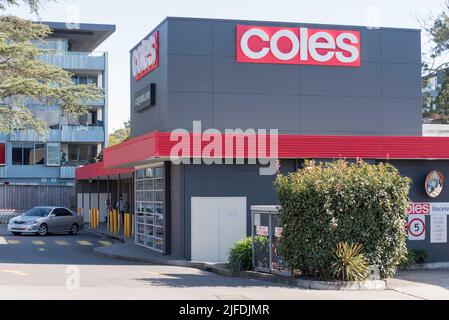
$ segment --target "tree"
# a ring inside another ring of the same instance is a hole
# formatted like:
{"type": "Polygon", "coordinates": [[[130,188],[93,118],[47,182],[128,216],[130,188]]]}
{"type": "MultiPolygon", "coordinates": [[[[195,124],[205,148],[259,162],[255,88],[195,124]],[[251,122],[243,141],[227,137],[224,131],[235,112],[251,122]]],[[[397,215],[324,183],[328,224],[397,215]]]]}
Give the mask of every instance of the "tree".
{"type": "Polygon", "coordinates": [[[382,278],[393,276],[399,264],[406,258],[406,211],[409,201],[410,179],[401,176],[398,170],[389,164],[370,165],[362,161],[350,164],[345,159],[332,162],[320,163],[306,161],[303,168],[286,176],[278,175],[275,183],[277,188],[282,209],[280,216],[284,226],[279,249],[291,271],[299,271],[304,275],[326,280],[335,280],[341,278],[341,270],[348,270],[342,260],[352,261],[357,268],[353,269],[356,274],[364,265],[365,258],[369,265],[377,267],[382,278]]]}
{"type": "Polygon", "coordinates": [[[428,34],[432,43],[432,46],[423,65],[423,88],[428,88],[431,78],[438,77],[441,87],[437,89],[437,96],[431,96],[430,90],[424,90],[423,113],[425,117],[432,118],[438,122],[449,123],[449,62],[443,60],[444,55],[449,52],[449,1],[446,0],[443,7],[443,11],[435,17],[429,17],[422,23],[423,27],[428,34]]]}
{"type": "MultiPolygon", "coordinates": [[[[72,74],[58,67],[42,62],[39,58],[43,55],[54,54],[49,50],[37,48],[36,43],[45,43],[45,39],[52,33],[47,25],[39,24],[13,16],[0,16],[0,132],[9,132],[18,128],[26,128],[33,129],[42,134],[45,129],[45,124],[42,120],[34,118],[27,106],[32,103],[49,106],[58,105],[65,111],[71,114],[84,114],[88,111],[86,104],[90,101],[102,98],[102,92],[94,85],[74,85],[71,79],[72,74]]],[[[30,0],[24,0],[34,11],[38,8],[40,1],[30,0]]],[[[4,8],[8,4],[17,4],[17,0],[0,0],[0,8],[4,8]]]]}
{"type": "Polygon", "coordinates": [[[130,121],[125,121],[124,123],[124,127],[114,131],[113,133],[109,135],[109,146],[111,146],[119,144],[130,139],[131,130],[130,121]]]}

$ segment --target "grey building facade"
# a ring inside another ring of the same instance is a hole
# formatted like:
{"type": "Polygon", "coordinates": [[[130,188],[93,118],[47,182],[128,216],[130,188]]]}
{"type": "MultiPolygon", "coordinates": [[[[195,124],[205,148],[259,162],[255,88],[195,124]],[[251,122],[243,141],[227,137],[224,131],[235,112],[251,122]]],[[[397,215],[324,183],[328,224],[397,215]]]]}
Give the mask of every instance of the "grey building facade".
{"type": "MultiPolygon", "coordinates": [[[[78,190],[87,190],[90,179],[116,179],[119,173],[131,175],[134,186],[131,212],[135,219],[135,244],[183,259],[224,262],[230,243],[251,233],[251,205],[277,205],[277,195],[273,185],[274,176],[260,176],[261,164],[251,164],[247,158],[243,164],[215,165],[197,164],[174,164],[169,157],[174,143],[168,139],[174,129],[193,130],[193,121],[201,121],[202,130],[213,128],[222,132],[228,129],[275,129],[279,131],[280,170],[285,173],[298,170],[305,159],[363,158],[371,162],[390,161],[403,173],[414,180],[410,197],[413,202],[447,202],[447,187],[437,199],[431,199],[424,191],[427,174],[434,169],[447,175],[449,154],[443,140],[422,137],[421,56],[420,30],[389,28],[372,29],[354,26],[320,25],[278,22],[176,18],[169,17],[149,33],[142,42],[132,48],[130,56],[131,114],[132,140],[105,150],[102,168],[88,167],[77,170],[78,190]],[[347,37],[358,50],[339,50],[339,37],[347,37]],[[258,61],[245,62],[240,53],[246,50],[258,61]],[[327,42],[312,41],[319,33],[327,42]],[[334,60],[323,61],[329,51],[334,60]],[[281,60],[291,52],[296,58],[281,60]],[[246,38],[241,29],[253,32],[246,38]],[[290,39],[290,44],[281,41],[281,37],[290,39]],[[319,58],[311,63],[310,56],[319,58]],[[305,44],[304,35],[311,41],[305,44]],[[275,40],[278,31],[283,34],[275,40]],[[323,33],[331,35],[335,42],[323,33]]],[[[449,243],[431,243],[429,235],[432,229],[429,218],[426,240],[408,242],[411,248],[423,248],[429,252],[429,262],[449,261],[449,243]]]]}
{"type": "Polygon", "coordinates": [[[319,25],[303,25],[298,23],[172,18],[167,18],[149,34],[159,31],[159,46],[160,66],[138,82],[131,75],[131,100],[136,93],[150,83],[157,83],[156,95],[157,107],[137,113],[131,109],[132,135],[137,136],[153,130],[170,131],[179,128],[192,129],[192,120],[201,120],[204,128],[266,128],[278,128],[280,133],[295,134],[418,136],[422,135],[421,122],[421,78],[416,76],[421,73],[421,46],[419,30],[381,28],[372,30],[365,27],[319,25]],[[236,62],[236,28],[237,24],[259,26],[304,27],[326,29],[358,30],[361,37],[361,66],[357,68],[273,64],[246,64],[236,62]]]}

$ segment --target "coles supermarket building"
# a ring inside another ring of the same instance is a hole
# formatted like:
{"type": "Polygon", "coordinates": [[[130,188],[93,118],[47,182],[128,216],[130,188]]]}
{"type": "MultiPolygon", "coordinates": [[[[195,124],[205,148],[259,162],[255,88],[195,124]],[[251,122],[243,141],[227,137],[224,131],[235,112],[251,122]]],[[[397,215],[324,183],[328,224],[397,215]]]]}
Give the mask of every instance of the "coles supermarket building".
{"type": "Polygon", "coordinates": [[[449,211],[449,189],[443,176],[449,176],[449,138],[422,137],[421,94],[421,47],[419,30],[389,28],[371,29],[364,27],[273,22],[175,18],[166,18],[130,51],[131,116],[132,140],[104,150],[102,162],[77,169],[78,206],[89,219],[89,208],[99,208],[103,222],[108,210],[108,204],[125,203],[124,208],[134,216],[135,244],[163,254],[194,261],[225,261],[230,244],[251,233],[251,206],[277,204],[277,196],[273,186],[274,175],[261,175],[261,169],[268,164],[253,160],[264,156],[278,158],[281,172],[286,173],[300,168],[304,159],[332,160],[337,158],[362,159],[374,163],[389,161],[412,180],[409,234],[409,247],[428,251],[430,262],[449,262],[449,245],[447,241],[447,215],[449,211]],[[208,129],[217,129],[224,140],[215,144],[227,150],[225,155],[215,150],[210,156],[218,161],[224,159],[222,164],[208,164],[199,158],[210,149],[211,139],[201,139],[201,133],[208,129]],[[174,148],[179,151],[180,134],[173,139],[172,132],[177,129],[190,139],[184,141],[182,150],[190,152],[183,163],[171,162],[174,148]],[[256,141],[256,151],[248,143],[241,145],[224,142],[242,137],[228,129],[254,129],[245,141],[256,141]],[[267,136],[271,129],[277,129],[279,134],[267,136]]]}

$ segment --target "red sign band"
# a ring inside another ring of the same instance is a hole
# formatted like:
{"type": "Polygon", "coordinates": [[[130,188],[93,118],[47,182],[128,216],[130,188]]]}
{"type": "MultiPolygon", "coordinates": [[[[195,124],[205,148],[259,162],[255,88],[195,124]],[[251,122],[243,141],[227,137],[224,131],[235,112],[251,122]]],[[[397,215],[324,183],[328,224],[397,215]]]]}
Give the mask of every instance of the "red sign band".
{"type": "Polygon", "coordinates": [[[307,65],[341,66],[352,67],[359,67],[361,63],[360,54],[360,32],[356,31],[297,28],[273,27],[251,26],[237,25],[237,62],[246,63],[294,64],[307,65]]]}

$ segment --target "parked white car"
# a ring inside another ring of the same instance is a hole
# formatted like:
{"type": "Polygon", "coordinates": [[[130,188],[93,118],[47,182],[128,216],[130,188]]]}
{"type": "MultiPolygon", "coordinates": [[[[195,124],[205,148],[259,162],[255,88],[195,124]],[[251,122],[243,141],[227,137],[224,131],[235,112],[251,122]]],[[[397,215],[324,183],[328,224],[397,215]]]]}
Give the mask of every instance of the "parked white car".
{"type": "Polygon", "coordinates": [[[77,234],[84,226],[83,217],[74,213],[70,209],[59,207],[35,207],[24,214],[10,220],[7,230],[15,235],[28,234],[37,234],[41,236],[45,236],[50,233],[62,233],[77,234]]]}

